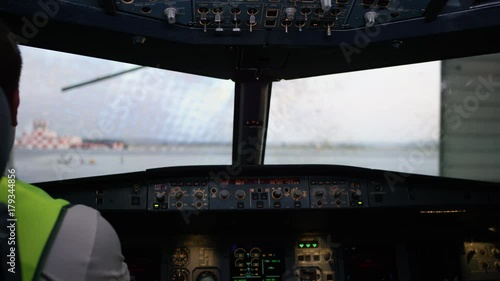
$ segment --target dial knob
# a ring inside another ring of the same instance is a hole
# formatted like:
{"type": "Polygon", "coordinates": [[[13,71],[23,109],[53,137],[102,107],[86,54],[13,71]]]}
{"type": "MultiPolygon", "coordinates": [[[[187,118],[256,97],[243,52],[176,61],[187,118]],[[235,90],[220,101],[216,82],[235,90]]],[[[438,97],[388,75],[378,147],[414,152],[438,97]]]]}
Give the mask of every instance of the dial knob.
{"type": "Polygon", "coordinates": [[[179,191],[175,193],[175,198],[178,200],[182,198],[183,196],[183,192],[181,191],[179,191]]]}
{"type": "Polygon", "coordinates": [[[292,7],[289,7],[285,9],[286,17],[286,19],[291,20],[293,20],[296,12],[296,9],[292,7]]]}
{"type": "Polygon", "coordinates": [[[316,190],[318,191],[315,191],[315,196],[320,197],[322,197],[324,195],[324,191],[320,190],[316,190]]]}
{"type": "Polygon", "coordinates": [[[169,23],[171,24],[175,23],[176,19],[175,18],[177,13],[178,15],[178,10],[176,8],[170,7],[166,9],[165,8],[164,14],[167,18],[169,23]]]}
{"type": "Polygon", "coordinates": [[[165,199],[165,194],[162,192],[156,192],[156,200],[159,202],[163,202],[165,199]]]}
{"type": "Polygon", "coordinates": [[[352,196],[354,199],[358,199],[360,198],[362,194],[361,190],[357,189],[358,190],[353,191],[352,196]]]}
{"type": "Polygon", "coordinates": [[[171,276],[171,280],[174,281],[187,281],[189,277],[187,271],[183,269],[176,269],[171,276]]]}
{"type": "Polygon", "coordinates": [[[299,189],[295,189],[292,194],[293,198],[297,200],[301,198],[302,196],[302,191],[299,189]]]}
{"type": "Polygon", "coordinates": [[[180,267],[184,266],[188,263],[189,259],[189,250],[186,248],[176,248],[172,255],[172,262],[175,266],[180,267]]]}
{"type": "Polygon", "coordinates": [[[500,258],[500,249],[498,248],[493,248],[491,251],[494,256],[498,258],[500,258]]]}
{"type": "Polygon", "coordinates": [[[139,186],[134,186],[133,189],[132,193],[133,192],[135,194],[139,194],[140,193],[140,189],[139,186]]]}
{"type": "Polygon", "coordinates": [[[365,14],[365,22],[366,27],[370,27],[374,26],[376,20],[378,16],[378,14],[374,11],[370,11],[365,14]]]}
{"type": "Polygon", "coordinates": [[[336,189],[334,192],[333,196],[336,198],[340,197],[342,193],[340,189],[336,189]]]}
{"type": "Polygon", "coordinates": [[[219,194],[219,197],[224,200],[229,198],[229,192],[226,190],[221,190],[219,194]]]}
{"type": "Polygon", "coordinates": [[[494,264],[494,268],[495,267],[497,271],[500,271],[500,262],[498,261],[497,260],[494,264]]]}
{"type": "Polygon", "coordinates": [[[196,198],[201,199],[204,197],[204,193],[201,191],[196,191],[195,194],[194,194],[196,198]]]}
{"type": "Polygon", "coordinates": [[[275,199],[280,199],[282,196],[282,191],[279,189],[275,189],[274,191],[273,189],[272,196],[275,199]]]}
{"type": "Polygon", "coordinates": [[[217,281],[217,278],[213,272],[209,271],[205,271],[201,273],[200,273],[197,278],[196,281],[217,281]]]}
{"type": "Polygon", "coordinates": [[[240,200],[244,199],[245,197],[245,192],[242,190],[237,190],[235,194],[236,198],[240,200]]]}

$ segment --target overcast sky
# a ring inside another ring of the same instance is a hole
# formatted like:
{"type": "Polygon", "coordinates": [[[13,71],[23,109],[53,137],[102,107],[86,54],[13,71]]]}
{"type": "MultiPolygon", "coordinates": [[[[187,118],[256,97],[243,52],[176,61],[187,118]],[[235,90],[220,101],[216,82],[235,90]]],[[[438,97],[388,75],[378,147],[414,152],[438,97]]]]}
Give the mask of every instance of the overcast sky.
{"type": "MultiPolygon", "coordinates": [[[[25,62],[21,80],[21,102],[18,133],[31,130],[33,120],[47,120],[51,128],[61,135],[77,135],[86,138],[100,137],[125,139],[138,138],[150,138],[161,139],[167,142],[232,142],[233,100],[234,83],[229,80],[222,80],[150,68],[146,68],[66,92],[62,92],[62,88],[98,77],[133,68],[133,65],[26,47],[20,47],[25,62]]],[[[440,81],[440,62],[435,62],[278,82],[273,84],[270,124],[268,143],[274,144],[289,143],[362,143],[366,144],[383,143],[404,143],[436,139],[439,131],[440,81]]]]}

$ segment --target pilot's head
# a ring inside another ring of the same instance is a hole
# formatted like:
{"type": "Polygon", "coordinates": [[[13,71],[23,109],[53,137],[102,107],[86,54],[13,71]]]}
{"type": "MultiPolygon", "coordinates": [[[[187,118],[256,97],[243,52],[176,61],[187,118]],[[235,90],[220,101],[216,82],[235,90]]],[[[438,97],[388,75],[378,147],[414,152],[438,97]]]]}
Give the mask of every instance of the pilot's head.
{"type": "Polygon", "coordinates": [[[0,176],[4,173],[9,156],[11,150],[14,142],[15,132],[15,127],[17,124],[17,110],[19,103],[19,83],[22,61],[17,43],[15,41],[15,37],[0,18],[0,176]]]}

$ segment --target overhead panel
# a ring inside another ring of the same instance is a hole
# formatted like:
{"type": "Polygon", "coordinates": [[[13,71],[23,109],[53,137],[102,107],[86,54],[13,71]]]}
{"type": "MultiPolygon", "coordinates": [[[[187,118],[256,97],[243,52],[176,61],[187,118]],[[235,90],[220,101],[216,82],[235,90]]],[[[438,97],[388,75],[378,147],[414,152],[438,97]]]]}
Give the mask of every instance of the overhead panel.
{"type": "MultiPolygon", "coordinates": [[[[303,32],[307,30],[323,30],[327,36],[331,36],[332,31],[374,26],[374,25],[411,19],[424,16],[429,1],[420,1],[370,0],[256,0],[222,1],[199,0],[191,1],[186,0],[166,1],[134,0],[122,0],[115,2],[117,12],[130,14],[165,21],[165,23],[179,27],[193,28],[202,31],[221,35],[238,34],[249,32],[261,32],[267,30],[277,30],[287,33],[303,32]]],[[[69,2],[86,5],[90,4],[88,0],[69,0],[69,2]]]]}

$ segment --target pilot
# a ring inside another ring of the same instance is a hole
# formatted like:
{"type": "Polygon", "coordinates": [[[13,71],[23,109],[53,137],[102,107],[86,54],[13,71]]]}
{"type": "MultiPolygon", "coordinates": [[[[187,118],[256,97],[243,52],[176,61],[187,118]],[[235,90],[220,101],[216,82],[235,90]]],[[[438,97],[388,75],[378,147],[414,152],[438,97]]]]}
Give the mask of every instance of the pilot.
{"type": "Polygon", "coordinates": [[[54,199],[41,189],[18,180],[13,169],[6,169],[10,152],[13,146],[19,101],[19,83],[22,61],[18,46],[10,40],[14,38],[0,18],[0,172],[5,175],[0,182],[0,247],[1,251],[0,262],[0,280],[40,281],[112,281],[130,280],[129,271],[122,254],[120,240],[112,226],[95,209],[82,205],[73,205],[63,199],[54,199]]]}

